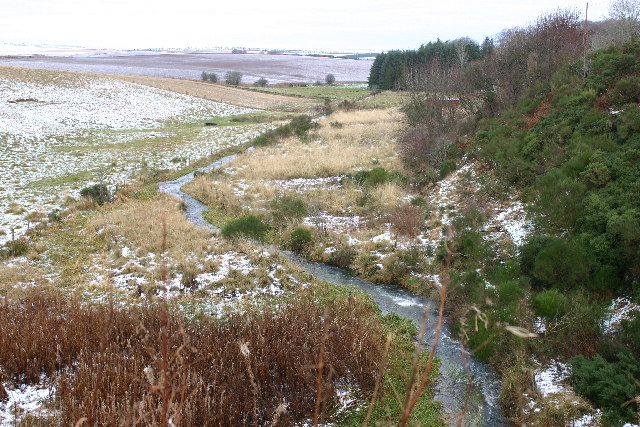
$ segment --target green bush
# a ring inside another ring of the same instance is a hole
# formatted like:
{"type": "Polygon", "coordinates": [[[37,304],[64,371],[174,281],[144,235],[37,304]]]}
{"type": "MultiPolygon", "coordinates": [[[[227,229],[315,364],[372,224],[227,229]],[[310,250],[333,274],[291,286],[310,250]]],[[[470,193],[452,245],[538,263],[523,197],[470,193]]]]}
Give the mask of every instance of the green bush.
{"type": "Polygon", "coordinates": [[[262,222],[262,220],[254,215],[248,215],[229,222],[222,228],[221,232],[224,237],[229,238],[245,237],[260,241],[264,240],[266,232],[268,231],[268,226],[262,222]]]}
{"type": "Polygon", "coordinates": [[[332,265],[336,266],[345,270],[350,270],[353,263],[356,258],[357,252],[351,246],[346,245],[337,248],[331,255],[329,262],[332,265]]]}
{"type": "Polygon", "coordinates": [[[280,223],[293,219],[297,220],[301,219],[307,215],[307,207],[304,201],[299,196],[288,194],[286,195],[280,195],[270,202],[271,211],[274,221],[280,223]]]}
{"type": "Polygon", "coordinates": [[[297,136],[301,138],[306,136],[310,130],[315,129],[319,127],[318,123],[313,121],[311,117],[307,115],[300,115],[295,117],[291,120],[290,125],[292,132],[297,136]]]}
{"type": "Polygon", "coordinates": [[[535,295],[533,299],[535,312],[538,316],[553,319],[559,317],[565,313],[567,301],[565,295],[554,289],[544,291],[535,295]]]}
{"type": "Polygon", "coordinates": [[[313,239],[311,231],[305,228],[296,228],[290,233],[289,244],[290,248],[295,252],[301,252],[311,243],[313,239]]]}
{"type": "Polygon", "coordinates": [[[571,360],[572,373],[570,377],[576,391],[588,399],[598,407],[604,410],[603,421],[605,425],[621,425],[625,422],[633,420],[638,404],[624,404],[640,395],[640,386],[633,380],[640,378],[640,361],[628,352],[622,352],[617,355],[617,361],[609,362],[598,355],[592,360],[587,360],[581,354],[571,360]]]}
{"type": "Polygon", "coordinates": [[[268,80],[266,78],[262,77],[255,82],[256,87],[257,86],[264,87],[268,84],[268,80]]]}
{"type": "Polygon", "coordinates": [[[112,199],[112,195],[108,188],[105,184],[100,183],[96,184],[82,188],[80,192],[80,195],[86,198],[92,199],[96,203],[99,205],[102,205],[111,201],[112,199]]]}
{"type": "Polygon", "coordinates": [[[347,179],[352,179],[360,185],[371,188],[393,181],[400,182],[407,182],[407,177],[396,171],[390,172],[383,168],[379,167],[371,170],[366,170],[360,171],[351,176],[347,177],[347,179]]]}

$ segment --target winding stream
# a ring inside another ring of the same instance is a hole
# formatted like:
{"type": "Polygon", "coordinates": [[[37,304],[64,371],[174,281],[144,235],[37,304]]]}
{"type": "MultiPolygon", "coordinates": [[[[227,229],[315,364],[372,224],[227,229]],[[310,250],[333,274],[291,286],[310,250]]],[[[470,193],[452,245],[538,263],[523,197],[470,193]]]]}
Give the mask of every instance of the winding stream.
{"type": "MultiPolygon", "coordinates": [[[[451,334],[450,328],[445,323],[436,353],[441,362],[436,399],[442,402],[445,414],[453,415],[463,410],[470,384],[471,392],[465,416],[465,425],[483,425],[492,426],[507,425],[497,401],[500,392],[499,377],[489,366],[474,359],[451,334]]],[[[311,262],[287,251],[281,251],[282,255],[318,279],[339,286],[355,286],[370,296],[380,308],[383,314],[393,313],[411,320],[419,330],[423,315],[427,312],[427,325],[424,342],[431,343],[435,335],[435,326],[438,315],[438,308],[435,302],[427,298],[416,295],[401,287],[376,284],[355,277],[338,268],[319,263],[311,262]]],[[[205,172],[222,167],[234,160],[236,156],[231,155],[222,158],[211,164],[174,180],[159,183],[159,191],[177,196],[183,201],[186,207],[185,214],[188,220],[197,226],[215,232],[219,232],[218,228],[207,222],[202,214],[208,207],[182,191],[181,187],[192,180],[196,172],[205,172]]],[[[449,425],[455,425],[455,418],[450,418],[449,425]]]]}

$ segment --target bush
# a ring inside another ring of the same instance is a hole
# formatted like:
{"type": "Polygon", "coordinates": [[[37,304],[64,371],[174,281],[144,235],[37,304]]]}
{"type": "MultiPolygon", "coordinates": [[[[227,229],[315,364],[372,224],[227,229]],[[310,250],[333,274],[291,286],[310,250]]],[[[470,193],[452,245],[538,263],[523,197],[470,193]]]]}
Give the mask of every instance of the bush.
{"type": "Polygon", "coordinates": [[[333,74],[329,73],[330,74],[327,74],[325,78],[325,82],[329,85],[331,85],[335,83],[335,77],[333,74]]]}
{"type": "Polygon", "coordinates": [[[243,76],[241,72],[235,71],[229,71],[225,73],[225,83],[228,85],[237,86],[241,83],[242,77],[243,76]]]}
{"type": "Polygon", "coordinates": [[[111,192],[105,184],[99,183],[101,184],[95,184],[81,189],[80,195],[86,198],[92,199],[93,201],[99,205],[110,202],[112,198],[111,192]]]}
{"type": "Polygon", "coordinates": [[[53,210],[49,212],[47,216],[50,222],[61,222],[62,220],[62,218],[60,214],[61,213],[59,209],[53,209],[53,210]]]}
{"type": "Polygon", "coordinates": [[[299,253],[303,251],[313,240],[311,231],[305,228],[296,228],[290,233],[289,245],[292,250],[299,253]]]}
{"type": "Polygon", "coordinates": [[[268,226],[263,223],[261,219],[253,215],[248,215],[231,221],[224,226],[221,231],[222,235],[227,238],[232,238],[245,237],[259,241],[264,240],[265,235],[268,230],[268,226]]]}
{"type": "Polygon", "coordinates": [[[333,252],[329,260],[329,264],[336,266],[345,270],[350,270],[351,266],[355,259],[357,254],[355,250],[351,247],[347,245],[347,246],[338,247],[335,252],[333,252]]]}
{"type": "Polygon", "coordinates": [[[29,246],[29,242],[26,238],[22,237],[17,239],[6,242],[4,246],[0,252],[1,258],[10,257],[17,257],[25,255],[27,253],[29,246]]]}
{"type": "Polygon", "coordinates": [[[211,81],[209,82],[215,83],[218,81],[218,77],[217,74],[213,73],[202,72],[201,76],[201,80],[206,82],[207,81],[211,81]]]}
{"type": "Polygon", "coordinates": [[[315,129],[319,127],[318,123],[313,121],[311,117],[307,115],[300,115],[295,117],[291,120],[290,125],[292,132],[296,135],[301,138],[307,135],[310,130],[315,129]]]}
{"type": "Polygon", "coordinates": [[[632,421],[638,404],[631,404],[623,405],[640,395],[640,386],[634,382],[634,378],[640,378],[640,361],[627,352],[618,353],[618,360],[612,363],[605,360],[600,356],[596,356],[593,360],[587,360],[581,354],[571,360],[572,371],[570,377],[576,391],[604,410],[603,420],[606,425],[622,425],[626,421],[632,421]]]}
{"type": "Polygon", "coordinates": [[[307,215],[307,207],[303,200],[298,195],[290,195],[280,195],[275,199],[271,201],[270,205],[274,221],[281,223],[288,220],[294,219],[299,220],[307,215]]]}
{"type": "Polygon", "coordinates": [[[391,215],[391,230],[398,235],[414,238],[419,234],[424,225],[425,219],[424,212],[421,207],[405,203],[394,209],[391,215]]]}
{"type": "Polygon", "coordinates": [[[264,87],[268,84],[268,80],[266,78],[262,77],[255,82],[256,87],[257,86],[264,87]]]}
{"type": "Polygon", "coordinates": [[[554,289],[553,290],[549,290],[536,294],[533,299],[535,312],[538,316],[553,319],[562,316],[565,312],[567,301],[565,295],[554,289]]]}
{"type": "Polygon", "coordinates": [[[284,138],[289,137],[294,134],[301,138],[305,137],[309,130],[319,127],[319,124],[313,121],[309,115],[301,115],[293,118],[289,123],[274,129],[270,130],[255,138],[252,142],[253,145],[258,146],[265,146],[273,144],[284,138]]]}

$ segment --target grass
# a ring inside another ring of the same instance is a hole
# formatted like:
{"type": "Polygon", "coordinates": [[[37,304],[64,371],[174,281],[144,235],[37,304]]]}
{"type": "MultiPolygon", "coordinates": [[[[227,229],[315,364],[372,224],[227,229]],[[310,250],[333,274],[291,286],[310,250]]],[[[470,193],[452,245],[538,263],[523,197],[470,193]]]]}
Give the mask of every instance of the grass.
{"type": "Polygon", "coordinates": [[[352,101],[356,101],[366,97],[371,93],[369,89],[365,87],[353,86],[316,86],[310,85],[306,87],[251,87],[253,90],[286,95],[322,99],[328,98],[333,101],[341,101],[345,100],[352,101]]]}
{"type": "MultiPolygon", "coordinates": [[[[277,417],[279,425],[290,425],[317,417],[324,421],[358,419],[361,414],[339,414],[335,389],[346,383],[353,387],[360,406],[368,404],[384,355],[384,337],[395,330],[380,396],[376,400],[371,425],[397,419],[401,405],[397,396],[404,392],[413,350],[410,331],[395,321],[381,321],[370,300],[356,293],[319,284],[276,255],[270,255],[244,241],[228,242],[194,227],[185,220],[178,200],[158,194],[153,180],[175,178],[179,173],[156,174],[148,170],[140,182],[130,183],[119,192],[114,203],[99,207],[85,200],[71,203],[58,220],[32,239],[26,259],[16,259],[0,268],[0,292],[6,297],[0,311],[0,364],[4,367],[2,384],[40,381],[41,372],[57,386],[56,401],[49,402],[52,419],[36,419],[35,423],[70,424],[85,416],[91,424],[120,424],[125,423],[162,424],[170,413],[175,423],[187,425],[211,424],[270,423],[277,417]],[[234,266],[222,280],[205,286],[189,283],[197,274],[219,272],[223,254],[247,261],[248,273],[234,266]],[[249,300],[216,314],[217,305],[227,297],[278,285],[284,294],[249,300]],[[169,300],[166,315],[158,297],[168,281],[181,280],[189,286],[169,300]],[[143,286],[116,281],[126,275],[147,280],[143,286]],[[52,284],[50,290],[30,289],[46,283],[52,284]],[[320,354],[325,366],[319,369],[320,354]],[[285,412],[280,403],[289,403],[285,412]]],[[[394,154],[394,137],[399,125],[393,112],[356,111],[335,113],[329,120],[342,123],[342,128],[325,125],[306,140],[291,138],[276,146],[260,148],[243,156],[227,173],[212,173],[193,182],[193,189],[210,203],[209,217],[219,219],[247,215],[248,206],[267,218],[271,202],[281,191],[268,183],[273,177],[326,176],[381,166],[395,171],[400,165],[394,154]],[[300,161],[305,155],[318,154],[319,164],[300,161]],[[243,167],[250,158],[256,157],[255,172],[243,167]],[[240,194],[241,182],[252,186],[240,194]]],[[[317,189],[303,196],[318,208],[347,212],[356,205],[362,191],[354,184],[346,184],[342,193],[317,189]]],[[[418,425],[440,425],[438,407],[428,395],[414,412],[418,425]]],[[[189,138],[200,129],[198,123],[170,124],[183,138],[189,138]]],[[[380,204],[397,199],[394,189],[382,189],[375,198],[380,204]]],[[[224,153],[217,153],[180,169],[181,173],[201,165],[224,153]]],[[[267,121],[271,113],[258,113],[247,119],[253,123],[267,121]]],[[[170,137],[154,148],[166,149],[170,137]]],[[[147,143],[141,138],[130,145],[147,143]]]]}
{"type": "Polygon", "coordinates": [[[310,142],[302,143],[297,139],[291,139],[276,147],[260,148],[253,153],[240,156],[235,163],[245,166],[238,173],[240,177],[250,179],[286,179],[302,177],[324,177],[333,176],[362,167],[367,167],[377,162],[388,169],[400,168],[400,162],[391,157],[395,152],[395,142],[392,140],[399,126],[391,112],[382,111],[336,112],[322,122],[322,127],[309,137],[310,142]],[[339,129],[325,124],[336,121],[345,125],[339,129]]]}
{"type": "Polygon", "coordinates": [[[31,183],[32,186],[37,187],[46,188],[50,187],[69,186],[74,188],[78,188],[87,182],[95,178],[96,173],[89,171],[81,171],[79,172],[55,177],[38,180],[31,183]]]}
{"type": "Polygon", "coordinates": [[[28,383],[39,382],[43,373],[54,383],[57,391],[51,406],[61,412],[48,420],[71,425],[84,416],[90,424],[129,424],[134,418],[147,425],[163,424],[168,417],[184,425],[235,425],[240,419],[245,424],[269,422],[280,405],[286,403],[286,408],[279,416],[279,425],[289,425],[308,418],[314,411],[317,377],[321,377],[326,399],[322,402],[329,419],[335,405],[335,389],[339,381],[348,381],[364,394],[372,389],[383,346],[383,326],[368,302],[344,295],[319,306],[311,292],[277,312],[259,311],[247,316],[233,316],[222,322],[215,322],[205,317],[188,323],[174,308],[158,304],[120,308],[111,304],[84,306],[77,300],[65,297],[58,293],[39,290],[12,297],[0,310],[3,327],[0,333],[0,360],[6,377],[28,383]],[[321,344],[324,349],[325,369],[319,374],[314,368],[321,344]],[[328,333],[323,336],[322,324],[329,319],[328,333]]]}
{"type": "Polygon", "coordinates": [[[410,94],[397,91],[384,91],[357,102],[360,108],[369,109],[384,109],[401,107],[410,101],[410,94]]]}
{"type": "Polygon", "coordinates": [[[277,94],[267,93],[229,86],[196,81],[157,77],[118,75],[106,75],[106,76],[171,91],[229,104],[234,105],[265,110],[289,112],[311,112],[316,109],[318,101],[277,94]]]}

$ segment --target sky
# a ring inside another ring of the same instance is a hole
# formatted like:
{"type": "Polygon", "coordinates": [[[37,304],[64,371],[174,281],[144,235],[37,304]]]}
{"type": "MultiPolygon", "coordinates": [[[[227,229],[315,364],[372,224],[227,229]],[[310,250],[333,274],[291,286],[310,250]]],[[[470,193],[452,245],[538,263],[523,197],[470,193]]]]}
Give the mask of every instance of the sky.
{"type": "MultiPolygon", "coordinates": [[[[260,1],[190,0],[0,0],[0,43],[65,45],[113,49],[211,47],[255,47],[271,49],[354,50],[383,51],[393,49],[413,49],[435,39],[450,40],[466,36],[480,42],[487,36],[494,36],[504,29],[527,25],[540,16],[561,8],[578,10],[583,18],[586,1],[570,0],[438,0],[264,0],[260,1]]],[[[608,14],[610,0],[590,0],[589,5],[589,20],[600,20],[608,14]]]]}

